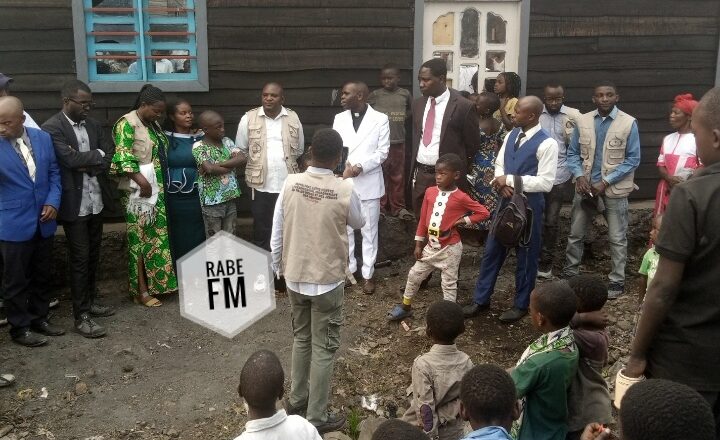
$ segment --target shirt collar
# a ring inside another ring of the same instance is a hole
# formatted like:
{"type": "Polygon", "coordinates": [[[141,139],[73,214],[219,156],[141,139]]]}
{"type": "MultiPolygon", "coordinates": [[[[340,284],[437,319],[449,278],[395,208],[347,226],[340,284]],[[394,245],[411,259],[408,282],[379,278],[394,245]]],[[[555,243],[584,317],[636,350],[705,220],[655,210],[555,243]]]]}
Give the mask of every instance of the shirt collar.
{"type": "Polygon", "coordinates": [[[84,127],[85,123],[85,120],[81,120],[80,122],[76,122],[71,119],[68,115],[63,112],[62,112],[72,127],[73,126],[84,127]]]}
{"type": "MultiPolygon", "coordinates": [[[[608,117],[614,120],[615,119],[617,115],[619,110],[618,109],[615,105],[609,114],[608,117]]],[[[594,116],[595,118],[599,117],[603,118],[602,117],[596,109],[594,112],[594,116]]]]}
{"type": "Polygon", "coordinates": [[[441,344],[435,344],[431,347],[430,352],[438,354],[448,354],[458,352],[458,350],[456,346],[456,344],[447,345],[441,344]]]}
{"type": "Polygon", "coordinates": [[[471,439],[480,439],[484,438],[491,439],[511,439],[508,433],[503,427],[497,426],[487,426],[474,431],[468,434],[466,438],[471,439]]]}
{"type": "Polygon", "coordinates": [[[255,432],[271,428],[278,425],[283,422],[287,419],[287,415],[285,409],[280,409],[272,416],[268,418],[259,419],[253,420],[248,421],[245,426],[246,432],[255,432]]]}
{"type": "MultiPolygon", "coordinates": [[[[450,88],[446,86],[446,90],[442,94],[435,98],[436,105],[444,102],[448,100],[450,96],[450,88]]],[[[430,101],[430,99],[427,100],[430,101]]]]}
{"type": "Polygon", "coordinates": [[[315,174],[333,174],[333,170],[328,170],[330,169],[316,167],[312,166],[308,166],[305,172],[309,172],[315,174]]]}
{"type": "Polygon", "coordinates": [[[531,138],[542,129],[541,124],[538,123],[537,125],[528,130],[524,132],[525,134],[525,139],[527,140],[531,138]]]}
{"type": "MultiPolygon", "coordinates": [[[[288,116],[288,113],[285,107],[283,106],[282,105],[280,113],[278,115],[274,120],[276,120],[283,116],[288,116]]],[[[271,118],[264,113],[264,108],[261,106],[258,114],[262,116],[266,117],[270,119],[271,118]]]]}

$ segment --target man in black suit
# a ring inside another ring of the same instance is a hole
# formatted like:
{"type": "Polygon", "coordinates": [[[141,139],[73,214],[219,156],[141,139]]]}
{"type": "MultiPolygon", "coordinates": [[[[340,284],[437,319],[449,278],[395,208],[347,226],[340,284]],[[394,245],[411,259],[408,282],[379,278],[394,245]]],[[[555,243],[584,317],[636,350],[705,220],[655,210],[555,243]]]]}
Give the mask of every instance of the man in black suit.
{"type": "MultiPolygon", "coordinates": [[[[454,153],[464,160],[466,168],[462,174],[464,177],[467,171],[467,165],[473,158],[480,145],[479,121],[472,102],[460,95],[458,91],[447,87],[446,83],[447,67],[444,59],[434,58],[422,64],[418,76],[419,86],[423,96],[414,101],[412,110],[413,116],[413,168],[414,184],[412,190],[413,208],[418,219],[426,188],[435,184],[435,163],[441,154],[454,153]]],[[[467,191],[467,182],[463,176],[460,183],[461,189],[467,191]]]]}
{"type": "Polygon", "coordinates": [[[90,89],[83,81],[73,80],[64,85],[62,91],[63,109],[42,125],[42,129],[51,135],[61,174],[63,191],[58,219],[62,224],[66,234],[71,270],[71,289],[76,331],[86,338],[104,337],[106,330],[90,318],[110,316],[115,313],[112,307],[95,304],[96,288],[96,273],[99,260],[103,225],[101,213],[105,205],[103,197],[107,174],[115,148],[109,137],[105,133],[99,121],[87,117],[93,103],[90,89]]]}

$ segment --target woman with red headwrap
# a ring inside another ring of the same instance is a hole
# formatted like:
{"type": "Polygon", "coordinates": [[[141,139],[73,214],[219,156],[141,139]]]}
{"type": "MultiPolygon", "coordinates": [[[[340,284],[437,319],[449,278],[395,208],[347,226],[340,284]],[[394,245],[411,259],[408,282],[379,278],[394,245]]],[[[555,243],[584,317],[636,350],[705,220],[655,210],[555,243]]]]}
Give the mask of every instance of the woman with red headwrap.
{"type": "Polygon", "coordinates": [[[695,137],[691,130],[690,123],[693,110],[698,104],[691,94],[682,94],[675,97],[669,119],[671,127],[677,131],[664,137],[657,164],[661,178],[657,188],[654,212],[655,216],[663,214],[668,202],[671,190],[677,184],[687,180],[700,165],[697,155],[695,137]]]}

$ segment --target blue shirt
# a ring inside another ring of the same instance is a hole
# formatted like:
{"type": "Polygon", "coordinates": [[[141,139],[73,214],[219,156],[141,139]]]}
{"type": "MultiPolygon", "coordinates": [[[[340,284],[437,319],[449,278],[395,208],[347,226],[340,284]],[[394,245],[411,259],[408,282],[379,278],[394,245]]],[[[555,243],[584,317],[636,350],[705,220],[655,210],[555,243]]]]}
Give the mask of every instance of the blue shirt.
{"type": "Polygon", "coordinates": [[[475,440],[479,439],[486,440],[512,440],[512,437],[508,433],[503,427],[495,426],[488,426],[474,431],[468,434],[461,440],[475,440]]]}
{"type": "MultiPolygon", "coordinates": [[[[621,180],[638,167],[640,163],[640,154],[641,150],[638,130],[636,120],[632,125],[630,133],[626,141],[625,160],[604,178],[607,183],[611,185],[621,180]]],[[[615,106],[608,116],[603,119],[596,110],[594,113],[594,128],[596,139],[596,143],[595,154],[591,171],[591,183],[599,182],[603,178],[601,173],[603,160],[603,148],[608,129],[618,114],[618,108],[615,106]]],[[[579,136],[579,131],[577,127],[573,133],[567,153],[568,167],[576,178],[584,176],[583,163],[580,155],[579,136]]]]}
{"type": "Polygon", "coordinates": [[[570,171],[567,166],[567,150],[565,129],[568,122],[567,107],[563,105],[557,113],[550,113],[545,106],[542,113],[539,118],[541,127],[558,143],[558,156],[556,177],[553,185],[559,185],[569,180],[572,176],[570,171]]]}

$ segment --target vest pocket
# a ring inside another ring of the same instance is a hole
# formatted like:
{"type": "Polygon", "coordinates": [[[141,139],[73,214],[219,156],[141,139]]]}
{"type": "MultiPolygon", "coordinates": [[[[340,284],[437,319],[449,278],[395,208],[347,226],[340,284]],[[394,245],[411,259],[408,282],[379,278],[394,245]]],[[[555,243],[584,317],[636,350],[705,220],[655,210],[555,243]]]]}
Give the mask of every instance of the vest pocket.
{"type": "Polygon", "coordinates": [[[613,132],[609,132],[606,137],[607,155],[607,163],[610,165],[616,165],[621,163],[625,159],[625,155],[626,141],[622,136],[617,133],[613,132]]]}
{"type": "Polygon", "coordinates": [[[581,158],[585,159],[589,158],[589,153],[591,141],[591,138],[587,137],[580,137],[579,139],[580,153],[581,158]]]}
{"type": "Polygon", "coordinates": [[[256,163],[252,163],[248,162],[245,171],[246,180],[248,184],[263,185],[263,170],[262,166],[256,163]]]}

